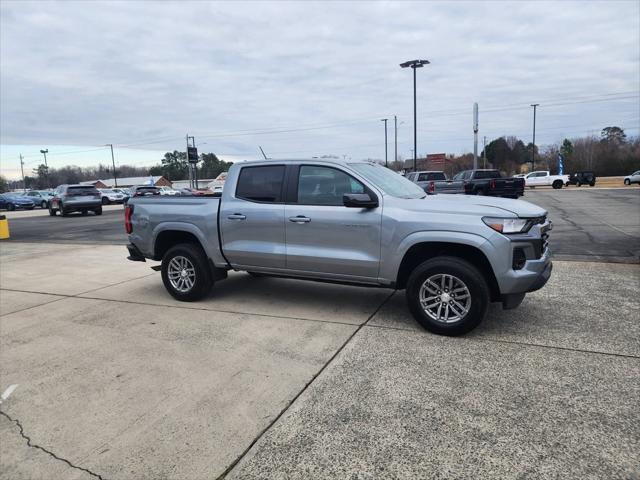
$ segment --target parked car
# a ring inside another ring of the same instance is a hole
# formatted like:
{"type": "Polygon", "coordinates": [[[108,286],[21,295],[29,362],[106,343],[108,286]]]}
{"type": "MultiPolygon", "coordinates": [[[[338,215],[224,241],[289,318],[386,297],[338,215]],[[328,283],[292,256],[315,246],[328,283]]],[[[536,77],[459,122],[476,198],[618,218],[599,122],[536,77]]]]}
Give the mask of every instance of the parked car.
{"type": "MultiPolygon", "coordinates": [[[[511,177],[503,178],[498,170],[490,169],[479,169],[462,171],[455,175],[449,188],[453,190],[457,190],[461,189],[466,195],[481,195],[511,198],[517,198],[524,194],[524,179],[511,177]]],[[[436,193],[438,193],[436,186],[436,193]]]]}
{"type": "Polygon", "coordinates": [[[463,184],[460,182],[455,183],[451,180],[448,179],[443,171],[419,171],[411,176],[412,181],[422,188],[427,194],[446,193],[450,193],[454,194],[461,193],[465,193],[463,184]]]}
{"type": "Polygon", "coordinates": [[[570,175],[566,186],[575,185],[579,187],[583,185],[595,186],[596,182],[596,176],[594,172],[590,171],[580,171],[570,175]]]}
{"type": "Polygon", "coordinates": [[[135,197],[160,195],[160,188],[152,185],[142,185],[138,186],[135,186],[128,189],[129,197],[125,201],[125,203],[128,203],[129,199],[135,197]]]}
{"type": "Polygon", "coordinates": [[[630,185],[633,183],[638,183],[640,186],[640,170],[639,170],[624,178],[624,184],[626,185],[630,185]]]}
{"type": "Polygon", "coordinates": [[[179,191],[170,187],[164,186],[160,186],[162,187],[158,187],[160,192],[160,195],[179,195],[179,191]]]}
{"type": "Polygon", "coordinates": [[[101,201],[103,205],[114,204],[120,204],[124,202],[125,195],[118,191],[114,189],[98,189],[101,195],[101,201]]]}
{"type": "Polygon", "coordinates": [[[406,290],[409,308],[418,322],[432,332],[448,335],[462,334],[476,327],[485,316],[489,302],[502,302],[504,308],[516,308],[527,293],[542,288],[551,275],[552,265],[547,239],[551,225],[545,210],[528,202],[499,198],[446,195],[427,196],[421,188],[385,167],[372,162],[320,159],[304,161],[275,161],[239,162],[232,165],[221,197],[134,197],[125,209],[125,228],[129,236],[129,259],[133,261],[160,260],[163,283],[170,294],[180,301],[194,301],[204,297],[215,283],[226,278],[228,270],[242,270],[261,275],[272,275],[406,290]]]}
{"type": "Polygon", "coordinates": [[[58,211],[62,217],[74,212],[81,212],[84,216],[88,211],[92,211],[97,215],[102,215],[102,195],[93,185],[60,185],[55,189],[54,194],[49,203],[49,214],[54,217],[58,211]]]}
{"type": "Polygon", "coordinates": [[[560,189],[569,182],[569,175],[551,175],[549,171],[535,171],[525,175],[525,183],[527,187],[534,188],[537,186],[550,186],[555,189],[560,189]]]}
{"type": "Polygon", "coordinates": [[[48,208],[50,199],[53,197],[53,192],[48,191],[44,190],[31,190],[26,193],[25,196],[30,198],[34,203],[34,204],[39,206],[43,209],[48,208]]]}
{"type": "Polygon", "coordinates": [[[34,201],[28,197],[20,194],[14,193],[6,193],[4,194],[0,194],[0,209],[6,209],[12,211],[18,209],[24,209],[33,210],[35,206],[34,201]]]}

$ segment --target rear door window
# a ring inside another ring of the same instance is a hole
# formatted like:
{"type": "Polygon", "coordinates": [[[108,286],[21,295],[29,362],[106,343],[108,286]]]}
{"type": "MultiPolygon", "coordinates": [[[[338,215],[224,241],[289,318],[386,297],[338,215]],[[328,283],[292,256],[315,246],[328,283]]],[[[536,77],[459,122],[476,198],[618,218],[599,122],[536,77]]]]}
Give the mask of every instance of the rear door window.
{"type": "Polygon", "coordinates": [[[236,197],[256,202],[271,203],[279,203],[283,201],[283,189],[285,169],[285,165],[265,165],[265,166],[243,167],[240,173],[236,190],[236,197]]]}
{"type": "Polygon", "coordinates": [[[433,181],[442,181],[446,180],[446,177],[444,173],[440,172],[433,172],[435,173],[430,173],[428,177],[428,180],[433,181]]]}

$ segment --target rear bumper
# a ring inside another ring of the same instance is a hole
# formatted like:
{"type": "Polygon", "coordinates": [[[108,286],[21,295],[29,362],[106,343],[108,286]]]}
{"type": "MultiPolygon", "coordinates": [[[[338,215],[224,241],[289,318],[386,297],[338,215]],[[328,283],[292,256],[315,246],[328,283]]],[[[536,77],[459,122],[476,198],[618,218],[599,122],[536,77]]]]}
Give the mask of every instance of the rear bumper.
{"type": "Polygon", "coordinates": [[[63,204],[65,210],[84,209],[94,209],[98,208],[102,206],[101,199],[89,201],[64,201],[63,204]]]}
{"type": "Polygon", "coordinates": [[[144,256],[137,247],[133,244],[129,244],[128,243],[127,248],[129,252],[129,256],[127,258],[128,260],[133,261],[137,261],[146,262],[146,260],[144,256]]]}

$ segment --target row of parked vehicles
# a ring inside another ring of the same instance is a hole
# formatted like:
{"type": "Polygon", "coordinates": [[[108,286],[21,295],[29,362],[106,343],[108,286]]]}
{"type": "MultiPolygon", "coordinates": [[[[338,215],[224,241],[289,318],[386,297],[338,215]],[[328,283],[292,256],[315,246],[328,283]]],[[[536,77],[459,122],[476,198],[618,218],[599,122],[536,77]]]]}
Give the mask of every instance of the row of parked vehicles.
{"type": "Polygon", "coordinates": [[[37,207],[49,210],[50,215],[55,216],[58,212],[63,216],[69,213],[78,211],[84,214],[92,211],[99,216],[102,212],[102,206],[114,204],[126,204],[130,197],[152,195],[188,196],[204,194],[204,192],[193,189],[174,189],[164,186],[160,187],[147,185],[141,185],[128,188],[118,188],[98,189],[91,185],[60,185],[54,190],[31,190],[23,193],[15,192],[0,194],[0,209],[5,209],[11,211],[18,209],[32,210],[37,207]]]}
{"type": "MultiPolygon", "coordinates": [[[[532,189],[543,186],[549,186],[555,189],[559,189],[573,185],[580,187],[584,185],[595,186],[596,182],[596,174],[591,171],[581,171],[568,175],[553,175],[548,171],[536,171],[526,174],[519,174],[509,178],[502,177],[499,171],[494,169],[463,170],[450,179],[449,179],[443,171],[422,171],[407,173],[406,178],[418,185],[428,194],[459,194],[495,196],[511,198],[517,198],[523,195],[525,187],[532,189]]],[[[624,178],[624,185],[640,184],[640,170],[624,178]]]]}

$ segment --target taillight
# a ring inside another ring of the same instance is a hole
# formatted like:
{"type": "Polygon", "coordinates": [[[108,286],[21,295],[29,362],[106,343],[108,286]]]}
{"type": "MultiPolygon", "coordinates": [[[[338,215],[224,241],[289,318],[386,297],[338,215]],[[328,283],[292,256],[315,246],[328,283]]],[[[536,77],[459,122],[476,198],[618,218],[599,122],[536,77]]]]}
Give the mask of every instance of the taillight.
{"type": "Polygon", "coordinates": [[[491,180],[490,183],[490,189],[495,189],[496,185],[496,181],[495,180],[491,180]]]}
{"type": "Polygon", "coordinates": [[[127,205],[125,208],[125,230],[127,234],[131,234],[132,232],[132,225],[131,218],[133,213],[134,207],[133,205],[127,205]]]}
{"type": "Polygon", "coordinates": [[[435,183],[434,181],[430,181],[429,183],[428,190],[429,193],[434,193],[435,191],[435,183]]]}

